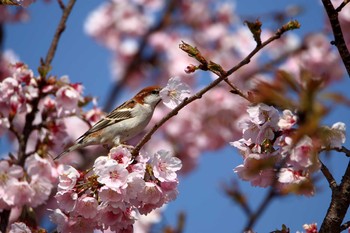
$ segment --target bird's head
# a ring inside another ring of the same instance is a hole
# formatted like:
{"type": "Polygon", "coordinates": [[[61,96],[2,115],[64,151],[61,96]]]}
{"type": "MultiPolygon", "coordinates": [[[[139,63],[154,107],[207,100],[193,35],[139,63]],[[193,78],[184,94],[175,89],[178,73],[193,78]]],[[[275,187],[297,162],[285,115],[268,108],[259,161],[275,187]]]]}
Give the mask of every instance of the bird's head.
{"type": "Polygon", "coordinates": [[[159,86],[150,86],[143,89],[138,93],[135,95],[134,99],[139,103],[144,104],[148,104],[154,107],[160,102],[161,98],[159,94],[159,93],[162,88],[159,86]]]}

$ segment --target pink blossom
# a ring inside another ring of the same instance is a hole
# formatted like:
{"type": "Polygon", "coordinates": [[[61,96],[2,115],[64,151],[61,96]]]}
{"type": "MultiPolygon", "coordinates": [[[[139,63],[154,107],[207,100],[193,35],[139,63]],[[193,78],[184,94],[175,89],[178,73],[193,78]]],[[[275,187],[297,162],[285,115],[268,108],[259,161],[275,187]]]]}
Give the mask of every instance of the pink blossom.
{"type": "Polygon", "coordinates": [[[145,186],[145,183],[144,178],[136,175],[130,175],[128,178],[128,185],[126,189],[126,192],[125,197],[130,201],[135,201],[138,197],[140,193],[144,190],[145,186]]]}
{"type": "Polygon", "coordinates": [[[186,98],[190,96],[190,87],[186,84],[180,81],[181,80],[177,77],[173,77],[169,79],[167,86],[163,88],[160,92],[160,95],[164,104],[169,108],[173,109],[178,105],[186,98]]]}
{"type": "Polygon", "coordinates": [[[97,215],[97,211],[98,203],[96,199],[92,197],[81,197],[83,198],[79,198],[77,202],[75,211],[80,215],[85,218],[93,218],[97,215]]]}
{"type": "Polygon", "coordinates": [[[22,178],[24,174],[23,171],[22,167],[21,167],[17,165],[10,165],[8,161],[4,160],[1,160],[0,163],[0,207],[7,208],[8,206],[12,206],[15,204],[14,199],[16,194],[12,192],[12,193],[9,192],[9,188],[14,185],[18,183],[19,178],[22,178]]]}
{"type": "Polygon", "coordinates": [[[254,143],[259,144],[263,143],[267,139],[272,140],[275,136],[275,132],[278,129],[277,124],[279,117],[278,111],[274,108],[263,104],[259,104],[248,108],[247,110],[249,117],[244,118],[239,122],[239,126],[242,128],[243,134],[243,138],[246,140],[250,140],[254,143]]]}
{"type": "Polygon", "coordinates": [[[23,176],[23,168],[17,165],[10,165],[8,161],[6,160],[0,160],[0,178],[1,176],[0,183],[0,187],[4,185],[6,185],[6,183],[13,180],[17,180],[23,176]]]}
{"type": "MultiPolygon", "coordinates": [[[[105,226],[106,228],[109,226],[116,226],[120,225],[120,227],[121,227],[123,216],[123,210],[119,208],[112,208],[111,206],[107,205],[102,205],[104,206],[100,206],[99,211],[100,217],[99,224],[104,224],[101,226],[105,226]]],[[[133,222],[132,220],[131,225],[133,222]]],[[[126,222],[123,223],[126,224],[126,222]]]]}
{"type": "Polygon", "coordinates": [[[69,191],[59,191],[55,196],[55,197],[60,208],[61,209],[67,212],[71,212],[75,209],[78,197],[78,194],[75,192],[71,190],[67,190],[69,191]]]}
{"type": "Polygon", "coordinates": [[[106,202],[122,202],[122,200],[128,195],[126,195],[120,190],[116,190],[118,191],[109,188],[106,186],[102,186],[99,190],[99,196],[101,200],[101,201],[106,202]]]}
{"type": "Polygon", "coordinates": [[[108,187],[114,190],[118,190],[118,189],[123,187],[126,183],[128,174],[129,174],[125,167],[117,162],[117,161],[112,159],[108,159],[104,165],[98,164],[94,169],[95,173],[99,176],[97,179],[101,184],[105,184],[108,187]]]}
{"type": "Polygon", "coordinates": [[[59,89],[57,90],[56,95],[57,106],[58,110],[58,114],[59,116],[64,115],[62,116],[67,115],[71,113],[78,113],[78,102],[81,98],[80,94],[77,90],[72,87],[68,85],[64,85],[59,89]]]}
{"type": "Polygon", "coordinates": [[[34,175],[36,176],[32,176],[31,179],[30,185],[34,191],[34,195],[31,202],[31,207],[36,207],[44,203],[49,197],[51,193],[53,186],[52,182],[48,179],[51,177],[39,176],[41,175],[34,175]]]}
{"type": "Polygon", "coordinates": [[[8,186],[5,193],[4,194],[3,198],[6,203],[10,205],[15,205],[13,206],[21,207],[24,205],[28,205],[30,206],[32,201],[35,194],[35,192],[32,188],[28,183],[27,181],[15,181],[10,183],[12,184],[8,186]]]}
{"type": "Polygon", "coordinates": [[[152,158],[150,164],[152,167],[154,176],[159,180],[162,182],[165,181],[170,181],[175,180],[177,176],[176,171],[180,170],[182,166],[181,161],[181,160],[171,155],[169,151],[161,150],[160,149],[152,158]]]}
{"type": "Polygon", "coordinates": [[[0,93],[2,93],[0,97],[0,103],[3,103],[6,107],[7,108],[3,108],[3,112],[2,113],[7,117],[9,113],[25,112],[25,96],[23,95],[23,91],[22,87],[19,82],[15,79],[11,77],[9,77],[0,82],[0,93]]]}
{"type": "Polygon", "coordinates": [[[178,190],[177,189],[179,182],[176,178],[175,180],[169,181],[165,181],[160,184],[162,190],[165,196],[165,203],[167,203],[173,200],[175,200],[178,194],[178,190]]]}
{"type": "Polygon", "coordinates": [[[132,156],[129,150],[126,148],[122,146],[117,146],[119,147],[114,147],[109,151],[109,155],[108,153],[109,158],[116,160],[117,162],[125,167],[132,163],[132,156]]]}
{"type": "Polygon", "coordinates": [[[60,233],[70,232],[75,233],[81,232],[88,233],[93,233],[94,228],[96,227],[96,223],[95,221],[91,221],[91,219],[86,219],[80,216],[68,216],[64,214],[61,210],[57,209],[50,215],[50,220],[53,222],[57,224],[57,231],[60,233]]]}
{"type": "Polygon", "coordinates": [[[146,205],[149,204],[153,204],[159,207],[162,205],[163,199],[164,197],[162,191],[159,186],[151,182],[145,182],[145,186],[143,190],[140,194],[138,198],[140,201],[146,205]]]}
{"type": "Polygon", "coordinates": [[[299,171],[296,171],[290,168],[281,168],[278,174],[278,180],[280,183],[287,184],[298,184],[304,181],[306,181],[306,177],[302,175],[303,174],[299,171]]]}
{"type": "Polygon", "coordinates": [[[25,223],[21,222],[15,222],[11,224],[10,228],[9,233],[32,233],[32,231],[30,229],[25,223]]]}
{"type": "Polygon", "coordinates": [[[297,116],[293,114],[290,110],[284,110],[283,113],[282,117],[280,118],[278,122],[278,126],[283,130],[285,130],[289,129],[294,126],[297,122],[297,116]]]}
{"type": "Polygon", "coordinates": [[[274,173],[272,165],[270,168],[261,169],[261,167],[264,168],[264,165],[258,165],[260,164],[264,164],[268,160],[271,155],[267,154],[251,154],[244,159],[244,164],[237,166],[234,170],[242,180],[250,181],[253,186],[267,187],[272,184],[274,177],[274,173]]]}
{"type": "Polygon", "coordinates": [[[76,184],[77,180],[80,176],[80,173],[73,167],[68,165],[64,165],[62,170],[59,176],[59,182],[58,186],[59,190],[68,190],[73,189],[73,188],[76,184]]]}
{"type": "Polygon", "coordinates": [[[297,168],[307,168],[315,165],[315,152],[313,148],[313,142],[311,138],[307,136],[304,136],[291,150],[289,158],[293,165],[297,168]]]}
{"type": "Polygon", "coordinates": [[[34,154],[26,158],[25,165],[26,166],[24,166],[28,174],[28,175],[33,176],[35,175],[47,178],[47,179],[51,179],[53,170],[54,169],[51,163],[46,159],[42,158],[36,153],[34,153],[34,154]]]}
{"type": "Polygon", "coordinates": [[[247,140],[243,138],[241,139],[237,140],[239,141],[230,142],[230,146],[231,145],[239,150],[241,154],[244,158],[253,152],[256,153],[261,153],[260,147],[258,144],[254,145],[249,138],[249,140],[247,140]],[[251,147],[254,146],[253,148],[251,147]]]}
{"type": "Polygon", "coordinates": [[[255,106],[253,106],[248,108],[247,111],[250,117],[251,122],[258,125],[264,124],[269,122],[271,124],[274,126],[276,125],[279,119],[279,114],[277,110],[273,107],[269,106],[265,104],[259,104],[255,106]]]}

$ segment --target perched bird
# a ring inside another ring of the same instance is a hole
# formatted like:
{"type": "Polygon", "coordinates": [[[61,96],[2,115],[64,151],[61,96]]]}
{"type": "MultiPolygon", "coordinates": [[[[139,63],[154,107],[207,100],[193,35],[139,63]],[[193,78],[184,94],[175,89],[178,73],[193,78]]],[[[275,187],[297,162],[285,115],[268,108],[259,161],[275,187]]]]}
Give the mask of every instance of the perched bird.
{"type": "Polygon", "coordinates": [[[160,102],[161,98],[159,94],[161,87],[157,86],[151,86],[143,89],[131,99],[125,102],[95,124],[90,129],[77,139],[73,145],[58,155],[55,160],[72,151],[90,145],[102,144],[113,145],[119,145],[127,140],[132,138],[141,132],[148,124],[153,114],[156,105],[160,102]]]}

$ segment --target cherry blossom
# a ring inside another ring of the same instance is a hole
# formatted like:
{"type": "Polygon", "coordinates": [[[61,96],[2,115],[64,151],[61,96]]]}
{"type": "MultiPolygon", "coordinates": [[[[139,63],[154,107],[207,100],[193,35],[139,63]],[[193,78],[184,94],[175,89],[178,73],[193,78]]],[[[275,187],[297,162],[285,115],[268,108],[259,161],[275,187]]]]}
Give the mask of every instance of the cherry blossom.
{"type": "Polygon", "coordinates": [[[67,115],[71,113],[78,113],[78,102],[81,98],[80,94],[77,90],[70,86],[64,85],[66,86],[61,87],[56,93],[56,98],[58,110],[58,114],[59,116],[63,115],[67,115]]]}
{"type": "Polygon", "coordinates": [[[126,183],[128,174],[129,174],[127,170],[123,165],[118,163],[117,161],[113,159],[109,159],[103,164],[103,168],[102,166],[97,166],[93,169],[97,176],[98,175],[97,181],[111,189],[116,190],[123,187],[126,183]]]}
{"type": "Polygon", "coordinates": [[[65,211],[70,212],[74,210],[75,209],[78,197],[78,194],[72,190],[67,190],[69,191],[58,191],[55,196],[55,197],[60,208],[61,209],[65,211]]]}
{"type": "Polygon", "coordinates": [[[176,179],[177,176],[175,172],[181,169],[181,161],[177,158],[173,156],[168,151],[160,150],[162,151],[158,151],[152,159],[150,163],[153,169],[153,173],[156,178],[162,182],[165,181],[170,181],[176,179]]]}
{"type": "Polygon", "coordinates": [[[283,130],[287,130],[291,128],[292,127],[297,123],[297,116],[293,114],[290,110],[284,110],[283,113],[282,117],[279,119],[278,123],[278,127],[279,127],[283,130]]]}
{"type": "Polygon", "coordinates": [[[93,218],[97,215],[97,211],[98,203],[96,199],[95,198],[86,196],[87,197],[82,197],[77,200],[76,211],[78,214],[85,218],[93,218]]]}
{"type": "Polygon", "coordinates": [[[177,77],[172,77],[174,78],[170,78],[168,83],[166,87],[165,87],[160,91],[160,95],[164,104],[169,108],[173,109],[178,105],[186,98],[190,96],[190,87],[186,84],[180,81],[181,80],[177,77]]]}
{"type": "Polygon", "coordinates": [[[117,162],[125,167],[132,163],[132,156],[129,150],[121,146],[117,146],[119,147],[114,147],[110,150],[109,155],[109,156],[112,160],[116,160],[117,162]]]}
{"type": "Polygon", "coordinates": [[[59,181],[58,188],[61,190],[70,190],[76,185],[77,181],[80,176],[80,174],[74,167],[66,165],[64,165],[60,175],[59,176],[59,181]]]}

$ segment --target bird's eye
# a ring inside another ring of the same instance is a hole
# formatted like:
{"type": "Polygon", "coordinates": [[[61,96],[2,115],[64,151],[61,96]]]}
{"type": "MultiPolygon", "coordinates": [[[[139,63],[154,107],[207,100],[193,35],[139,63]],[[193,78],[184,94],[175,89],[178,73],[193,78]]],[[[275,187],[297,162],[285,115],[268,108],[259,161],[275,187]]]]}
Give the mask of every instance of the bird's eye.
{"type": "Polygon", "coordinates": [[[155,94],[159,94],[159,90],[153,90],[151,93],[157,95],[155,94]]]}

